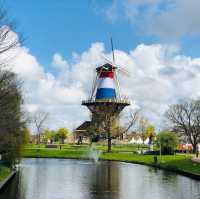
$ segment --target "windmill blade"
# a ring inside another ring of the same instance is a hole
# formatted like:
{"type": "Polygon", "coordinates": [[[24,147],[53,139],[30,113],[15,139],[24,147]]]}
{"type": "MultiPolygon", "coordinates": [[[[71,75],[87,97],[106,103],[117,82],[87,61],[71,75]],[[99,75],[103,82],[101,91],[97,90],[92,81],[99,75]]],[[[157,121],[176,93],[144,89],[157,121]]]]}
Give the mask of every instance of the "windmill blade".
{"type": "Polygon", "coordinates": [[[118,74],[118,70],[116,70],[115,73],[115,78],[117,85],[117,92],[119,99],[121,99],[121,95],[120,86],[118,76],[117,72],[118,74]]]}
{"type": "Polygon", "coordinates": [[[119,69],[119,72],[127,76],[131,76],[130,75],[129,71],[128,71],[117,64],[116,64],[111,61],[106,57],[103,55],[102,54],[102,58],[108,62],[110,64],[117,68],[118,71],[119,69]]]}
{"type": "Polygon", "coordinates": [[[129,77],[130,77],[130,73],[125,69],[121,67],[118,67],[117,70],[121,73],[129,77]]]}
{"type": "Polygon", "coordinates": [[[102,55],[101,57],[107,62],[111,64],[112,65],[113,65],[115,64],[106,57],[107,56],[102,55]]]}
{"type": "MultiPolygon", "coordinates": [[[[92,88],[92,92],[90,98],[92,100],[94,96],[97,85],[97,80],[98,76],[96,74],[93,78],[92,88]]],[[[96,71],[95,69],[94,73],[95,75],[95,71],[96,71]]]]}
{"type": "Polygon", "coordinates": [[[100,70],[94,78],[93,81],[92,91],[90,99],[92,100],[95,94],[95,92],[98,86],[98,79],[99,79],[102,72],[104,68],[105,67],[101,67],[101,69],[100,70]]]}
{"type": "Polygon", "coordinates": [[[114,50],[112,36],[110,39],[111,43],[112,53],[113,59],[113,63],[115,63],[115,57],[114,50]]]}

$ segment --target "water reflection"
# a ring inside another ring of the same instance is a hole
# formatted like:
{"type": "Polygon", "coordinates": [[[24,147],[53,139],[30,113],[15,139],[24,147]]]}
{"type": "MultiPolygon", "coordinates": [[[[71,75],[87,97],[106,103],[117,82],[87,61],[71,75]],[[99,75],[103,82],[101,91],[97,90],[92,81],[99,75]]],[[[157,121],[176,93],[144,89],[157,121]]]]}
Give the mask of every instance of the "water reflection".
{"type": "Polygon", "coordinates": [[[67,160],[51,159],[25,159],[22,163],[20,172],[9,185],[8,187],[3,190],[0,194],[0,199],[83,199],[131,199],[135,198],[140,199],[200,199],[200,182],[181,176],[171,173],[144,166],[125,163],[113,162],[101,162],[97,164],[90,161],[67,160]]]}
{"type": "Polygon", "coordinates": [[[91,199],[95,198],[96,199],[103,199],[101,198],[110,199],[118,199],[120,198],[119,193],[119,173],[118,164],[117,164],[113,162],[102,162],[101,164],[97,164],[94,168],[93,172],[93,175],[90,186],[90,191],[91,199]]]}

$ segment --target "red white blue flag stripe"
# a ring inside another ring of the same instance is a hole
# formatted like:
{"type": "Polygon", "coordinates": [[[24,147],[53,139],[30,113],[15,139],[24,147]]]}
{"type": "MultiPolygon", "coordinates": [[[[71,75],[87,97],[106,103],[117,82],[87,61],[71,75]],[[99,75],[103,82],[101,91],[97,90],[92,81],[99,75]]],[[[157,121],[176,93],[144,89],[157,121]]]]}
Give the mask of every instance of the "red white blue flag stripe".
{"type": "Polygon", "coordinates": [[[116,98],[116,95],[114,83],[114,72],[112,71],[106,71],[101,73],[97,82],[97,88],[96,99],[111,99],[116,98]]]}

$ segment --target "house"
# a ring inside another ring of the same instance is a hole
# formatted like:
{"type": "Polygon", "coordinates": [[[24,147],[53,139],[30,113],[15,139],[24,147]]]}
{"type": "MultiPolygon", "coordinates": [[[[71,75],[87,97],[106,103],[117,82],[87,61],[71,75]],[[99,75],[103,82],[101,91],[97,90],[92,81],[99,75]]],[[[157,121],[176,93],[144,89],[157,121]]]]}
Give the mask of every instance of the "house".
{"type": "Polygon", "coordinates": [[[89,140],[89,133],[88,131],[91,123],[90,121],[86,121],[84,122],[74,130],[73,134],[74,134],[75,141],[78,141],[76,142],[80,144],[83,143],[87,143],[91,142],[89,140]]]}

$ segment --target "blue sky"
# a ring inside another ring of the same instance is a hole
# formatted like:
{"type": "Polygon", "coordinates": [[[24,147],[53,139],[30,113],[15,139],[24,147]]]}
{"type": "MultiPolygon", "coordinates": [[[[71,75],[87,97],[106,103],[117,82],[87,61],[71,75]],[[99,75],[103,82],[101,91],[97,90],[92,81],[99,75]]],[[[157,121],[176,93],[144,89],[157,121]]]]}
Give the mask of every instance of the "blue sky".
{"type": "MultiPolygon", "coordinates": [[[[110,0],[103,0],[99,1],[91,0],[83,0],[85,1],[77,0],[73,1],[55,0],[36,0],[32,1],[22,0],[5,0],[5,7],[8,8],[9,15],[13,17],[17,23],[19,29],[23,34],[26,39],[25,44],[31,51],[31,52],[37,56],[41,63],[47,64],[51,55],[55,52],[59,51],[68,58],[69,58],[74,51],[81,52],[89,48],[91,43],[97,41],[105,43],[107,49],[109,50],[109,35],[113,36],[116,48],[127,51],[133,48],[138,44],[142,43],[149,44],[159,42],[166,42],[157,36],[156,37],[149,34],[145,34],[136,29],[138,27],[125,20],[119,20],[112,22],[108,20],[104,11],[110,7],[114,3],[110,0]]],[[[199,39],[198,35],[194,36],[186,35],[183,37],[176,38],[175,42],[181,43],[183,53],[194,57],[199,55],[200,50],[199,39]]],[[[169,43],[174,42],[174,40],[168,40],[169,43]]],[[[139,12],[144,12],[141,8],[139,12]]],[[[177,24],[172,24],[173,26],[177,24]]]]}
{"type": "MultiPolygon", "coordinates": [[[[8,10],[9,15],[17,22],[18,30],[23,34],[26,39],[24,45],[29,48],[32,53],[38,58],[41,63],[47,66],[51,61],[51,56],[58,51],[63,54],[66,58],[70,58],[73,52],[77,52],[80,53],[89,48],[92,42],[103,42],[105,45],[107,50],[110,50],[109,36],[112,35],[114,42],[116,48],[121,50],[128,51],[132,49],[141,43],[149,44],[156,43],[166,43],[167,40],[157,35],[145,33],[139,30],[137,24],[140,22],[140,28],[144,25],[139,20],[133,23],[128,20],[126,20],[122,17],[117,19],[117,21],[111,21],[107,18],[106,13],[115,1],[109,0],[103,0],[99,1],[93,0],[77,0],[73,1],[57,0],[36,0],[32,1],[22,0],[7,0],[3,2],[8,10]]],[[[184,33],[175,38],[168,38],[167,43],[178,43],[181,47],[181,51],[182,53],[192,57],[199,56],[200,52],[200,47],[199,43],[200,39],[199,35],[192,36],[184,33]]],[[[145,11],[140,8],[139,11],[141,16],[143,16],[145,11]]],[[[118,15],[123,15],[123,12],[119,11],[118,15]]],[[[177,25],[172,23],[171,25],[177,25]]]]}
{"type": "MultiPolygon", "coordinates": [[[[51,57],[54,53],[59,51],[61,53],[67,58],[71,57],[72,52],[82,52],[90,47],[91,43],[96,41],[105,43],[106,49],[110,50],[109,36],[112,35],[116,48],[121,50],[128,51],[141,43],[149,44],[161,42],[163,41],[157,36],[149,34],[143,34],[142,32],[138,31],[136,27],[128,21],[120,19],[115,22],[108,20],[104,11],[112,5],[112,0],[103,0],[99,1],[89,0],[78,0],[74,1],[56,0],[36,0],[32,1],[22,0],[5,0],[5,7],[8,8],[9,15],[17,21],[18,30],[21,31],[26,39],[24,45],[29,48],[32,53],[36,56],[42,64],[47,65],[51,62],[51,57]]],[[[179,42],[183,47],[183,52],[191,56],[195,56],[199,54],[200,48],[198,44],[199,38],[198,36],[193,38],[185,36],[185,39],[178,38],[172,42],[179,42]]]]}
{"type": "MultiPolygon", "coordinates": [[[[9,10],[10,15],[16,20],[19,27],[18,28],[23,34],[25,36],[26,40],[24,45],[29,48],[34,55],[39,59],[41,63],[46,65],[52,61],[50,59],[54,53],[58,51],[68,58],[70,58],[72,52],[81,52],[89,48],[92,42],[97,41],[104,42],[109,49],[109,34],[111,33],[116,40],[115,42],[118,48],[126,50],[132,48],[137,42],[131,27],[122,23],[118,25],[107,23],[106,18],[95,11],[92,1],[87,0],[81,1],[45,0],[40,1],[40,0],[29,1],[23,0],[6,0],[6,6],[9,10]],[[127,43],[127,39],[130,35],[133,35],[127,43]]],[[[107,1],[104,1],[104,7],[107,1]]]]}
{"type": "Polygon", "coordinates": [[[199,10],[200,1],[194,0],[105,0],[16,0],[3,0],[4,4],[9,14],[17,23],[17,29],[26,39],[23,45],[30,51],[22,47],[13,69],[24,79],[25,95],[25,105],[29,111],[34,111],[38,108],[43,108],[55,116],[52,128],[65,125],[73,128],[78,125],[88,117],[88,113],[80,104],[81,100],[87,98],[90,88],[89,83],[92,79],[93,67],[101,63],[103,56],[110,57],[110,35],[112,35],[116,52],[117,61],[128,69],[133,77],[121,81],[123,90],[133,102],[133,107],[139,107],[143,109],[145,114],[152,122],[157,123],[161,116],[166,110],[168,105],[188,96],[193,98],[200,97],[200,78],[199,74],[200,68],[200,14],[199,10]],[[72,53],[78,54],[78,59],[73,58],[72,53]]]}

